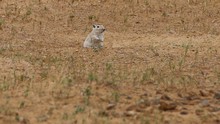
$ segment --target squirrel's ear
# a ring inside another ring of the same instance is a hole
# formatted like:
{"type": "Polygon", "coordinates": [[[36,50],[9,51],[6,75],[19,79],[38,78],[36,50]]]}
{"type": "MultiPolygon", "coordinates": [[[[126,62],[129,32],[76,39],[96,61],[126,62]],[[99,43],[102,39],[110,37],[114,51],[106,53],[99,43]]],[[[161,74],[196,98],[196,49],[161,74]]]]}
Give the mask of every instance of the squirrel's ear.
{"type": "Polygon", "coordinates": [[[93,29],[94,28],[97,26],[93,25],[93,29]]]}

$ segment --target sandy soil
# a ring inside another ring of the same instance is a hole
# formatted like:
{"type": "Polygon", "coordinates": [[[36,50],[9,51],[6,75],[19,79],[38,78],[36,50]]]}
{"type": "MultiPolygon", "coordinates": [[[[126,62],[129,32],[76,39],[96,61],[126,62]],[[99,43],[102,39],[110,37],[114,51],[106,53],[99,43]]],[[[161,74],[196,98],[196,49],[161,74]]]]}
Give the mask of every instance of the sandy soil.
{"type": "Polygon", "coordinates": [[[48,124],[98,124],[109,123],[120,124],[125,123],[148,124],[174,124],[178,123],[185,124],[196,124],[207,123],[220,124],[220,0],[214,0],[135,0],[68,0],[64,1],[60,0],[0,0],[0,124],[33,124],[37,123],[48,124]],[[102,24],[106,27],[104,48],[100,50],[86,49],[82,47],[83,41],[92,28],[92,24],[102,24]]]}

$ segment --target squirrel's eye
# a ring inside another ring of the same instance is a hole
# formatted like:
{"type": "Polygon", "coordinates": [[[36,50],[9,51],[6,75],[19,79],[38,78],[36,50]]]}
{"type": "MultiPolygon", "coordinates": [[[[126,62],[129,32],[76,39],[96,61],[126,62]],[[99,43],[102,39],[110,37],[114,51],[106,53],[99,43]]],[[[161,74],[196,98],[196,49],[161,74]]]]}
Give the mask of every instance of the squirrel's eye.
{"type": "Polygon", "coordinates": [[[96,27],[99,28],[99,26],[96,27]]]}

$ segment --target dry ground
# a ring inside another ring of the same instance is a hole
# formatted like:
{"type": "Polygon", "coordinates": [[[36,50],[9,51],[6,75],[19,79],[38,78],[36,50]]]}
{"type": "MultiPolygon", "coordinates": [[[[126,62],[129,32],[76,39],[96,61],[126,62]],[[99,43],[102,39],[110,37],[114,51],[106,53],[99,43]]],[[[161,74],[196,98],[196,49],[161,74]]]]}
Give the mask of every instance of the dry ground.
{"type": "Polygon", "coordinates": [[[148,124],[160,123],[173,124],[179,123],[192,124],[211,123],[216,124],[220,123],[220,17],[220,0],[214,0],[108,0],[4,0],[0,0],[0,124],[32,124],[36,123],[49,124],[79,124],[88,123],[92,124],[105,123],[116,123],[121,124],[125,123],[148,124]],[[93,23],[103,24],[107,29],[104,49],[99,50],[87,49],[82,48],[83,40],[90,31],[93,23]]]}

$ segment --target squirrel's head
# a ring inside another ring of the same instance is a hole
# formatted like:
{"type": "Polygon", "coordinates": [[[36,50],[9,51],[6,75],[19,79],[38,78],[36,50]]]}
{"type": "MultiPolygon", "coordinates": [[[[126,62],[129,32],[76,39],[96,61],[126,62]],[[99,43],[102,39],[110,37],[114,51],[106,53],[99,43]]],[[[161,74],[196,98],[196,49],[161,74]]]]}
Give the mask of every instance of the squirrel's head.
{"type": "Polygon", "coordinates": [[[98,25],[94,24],[93,27],[93,31],[100,33],[102,33],[106,30],[103,25],[98,25]]]}

